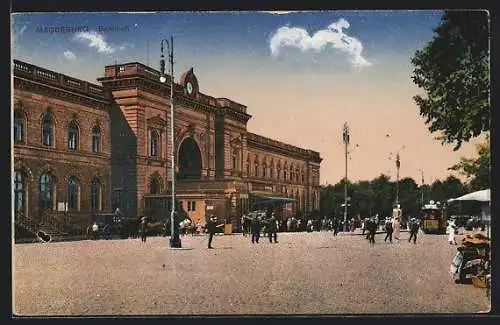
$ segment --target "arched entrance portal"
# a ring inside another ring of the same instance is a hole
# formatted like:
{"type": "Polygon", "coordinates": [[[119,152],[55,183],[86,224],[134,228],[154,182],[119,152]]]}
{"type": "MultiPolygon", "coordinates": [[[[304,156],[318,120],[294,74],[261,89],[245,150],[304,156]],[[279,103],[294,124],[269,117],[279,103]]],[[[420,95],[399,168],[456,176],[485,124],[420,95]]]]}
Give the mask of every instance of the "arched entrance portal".
{"type": "Polygon", "coordinates": [[[201,153],[199,148],[197,144],[193,138],[186,138],[182,143],[179,150],[178,162],[179,168],[177,179],[181,180],[186,179],[201,179],[201,170],[202,166],[201,161],[201,153]]]}

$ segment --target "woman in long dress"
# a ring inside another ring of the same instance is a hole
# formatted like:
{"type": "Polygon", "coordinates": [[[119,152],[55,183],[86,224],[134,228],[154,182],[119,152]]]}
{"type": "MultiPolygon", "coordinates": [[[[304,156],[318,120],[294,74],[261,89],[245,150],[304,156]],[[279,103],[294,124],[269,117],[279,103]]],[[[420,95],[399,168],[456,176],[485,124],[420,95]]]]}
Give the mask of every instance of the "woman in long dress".
{"type": "Polygon", "coordinates": [[[393,221],[393,238],[397,240],[399,240],[400,234],[400,225],[399,218],[394,218],[393,221]]]}
{"type": "Polygon", "coordinates": [[[455,234],[455,232],[456,226],[454,222],[449,222],[449,223],[447,227],[446,231],[448,234],[448,240],[449,244],[453,244],[457,245],[455,234]]]}

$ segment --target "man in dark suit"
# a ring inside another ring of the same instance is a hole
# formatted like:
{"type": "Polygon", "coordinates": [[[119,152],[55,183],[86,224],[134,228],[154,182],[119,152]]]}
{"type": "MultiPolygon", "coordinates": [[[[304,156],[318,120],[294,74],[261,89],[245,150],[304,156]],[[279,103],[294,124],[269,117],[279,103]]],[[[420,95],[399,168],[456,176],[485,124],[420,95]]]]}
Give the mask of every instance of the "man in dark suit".
{"type": "Polygon", "coordinates": [[[274,213],[273,213],[269,219],[267,221],[267,230],[270,243],[272,243],[274,237],[274,243],[277,243],[277,229],[278,227],[276,219],[274,213]]]}
{"type": "Polygon", "coordinates": [[[260,217],[254,217],[251,224],[252,242],[252,243],[256,242],[257,243],[259,242],[260,234],[262,226],[261,222],[260,217]]]}
{"type": "Polygon", "coordinates": [[[409,222],[409,226],[410,236],[408,240],[410,243],[413,238],[413,243],[416,244],[417,236],[420,224],[419,226],[419,224],[418,220],[415,218],[411,218],[409,222]]]}
{"type": "Polygon", "coordinates": [[[391,243],[392,243],[392,232],[393,234],[392,220],[388,218],[387,218],[385,222],[385,226],[386,236],[384,240],[384,242],[386,242],[388,238],[391,243]]]}
{"type": "Polygon", "coordinates": [[[223,224],[218,224],[216,218],[213,214],[207,222],[205,227],[206,231],[209,235],[208,246],[209,249],[213,249],[212,244],[213,237],[218,227],[223,226],[223,224]]]}

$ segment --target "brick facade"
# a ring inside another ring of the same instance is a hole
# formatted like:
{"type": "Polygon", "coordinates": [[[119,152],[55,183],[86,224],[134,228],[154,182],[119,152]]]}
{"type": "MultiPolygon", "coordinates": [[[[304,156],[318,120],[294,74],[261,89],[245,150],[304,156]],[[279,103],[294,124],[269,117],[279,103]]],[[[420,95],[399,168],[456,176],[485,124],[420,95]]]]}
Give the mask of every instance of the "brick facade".
{"type": "MultiPolygon", "coordinates": [[[[25,123],[24,142],[14,143],[15,170],[22,172],[26,179],[25,212],[35,216],[39,209],[40,175],[48,170],[54,178],[55,186],[52,209],[57,210],[59,203],[68,201],[68,183],[71,175],[78,179],[78,207],[67,213],[86,215],[91,213],[91,181],[99,179],[101,200],[100,210],[111,211],[118,206],[126,215],[152,214],[162,219],[166,212],[166,201],[171,193],[171,144],[170,83],[159,83],[159,72],[139,63],[129,63],[105,67],[105,76],[98,79],[103,86],[94,85],[15,60],[14,69],[14,114],[25,123]],[[54,124],[54,141],[49,147],[42,143],[42,124],[45,116],[50,116],[54,124]],[[100,128],[101,144],[98,154],[92,151],[92,132],[96,124],[100,128]],[[76,150],[70,150],[69,128],[76,125],[78,132],[76,150]]],[[[248,132],[247,123],[250,117],[245,106],[225,98],[215,98],[201,93],[195,73],[191,69],[180,77],[179,82],[174,85],[175,122],[174,133],[176,178],[176,197],[190,217],[203,223],[207,214],[216,214],[236,221],[241,213],[258,207],[253,204],[259,195],[291,197],[294,201],[279,209],[284,217],[300,212],[306,213],[319,208],[319,172],[321,159],[318,152],[299,148],[248,132]],[[191,94],[187,90],[187,82],[193,85],[191,94]]]]}

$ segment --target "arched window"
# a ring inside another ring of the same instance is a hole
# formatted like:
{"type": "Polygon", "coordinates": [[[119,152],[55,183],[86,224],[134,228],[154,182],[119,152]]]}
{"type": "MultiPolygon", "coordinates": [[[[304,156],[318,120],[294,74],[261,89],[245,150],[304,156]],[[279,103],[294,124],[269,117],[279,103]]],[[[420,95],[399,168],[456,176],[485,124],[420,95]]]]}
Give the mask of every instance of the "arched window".
{"type": "Polygon", "coordinates": [[[79,188],[77,179],[74,175],[69,177],[68,186],[68,209],[71,210],[79,210],[78,204],[78,200],[79,188]]]}
{"type": "Polygon", "coordinates": [[[48,116],[48,115],[44,117],[42,124],[42,139],[43,145],[48,146],[52,146],[53,144],[53,122],[50,116],[48,116]]]}
{"type": "Polygon", "coordinates": [[[299,183],[299,175],[300,173],[298,168],[296,171],[295,177],[296,175],[296,182],[299,183]]]}
{"type": "Polygon", "coordinates": [[[100,182],[97,178],[93,178],[91,185],[91,207],[92,211],[100,211],[101,209],[101,186],[100,182]]]}
{"type": "Polygon", "coordinates": [[[68,130],[68,149],[71,151],[75,151],[77,150],[78,138],[78,128],[75,122],[73,121],[69,123],[68,130]]]}
{"type": "Polygon", "coordinates": [[[158,157],[158,152],[159,136],[157,131],[151,131],[150,144],[150,156],[155,158],[158,157]]]}
{"type": "Polygon", "coordinates": [[[273,179],[274,177],[274,166],[271,166],[270,169],[270,178],[273,179]]]}
{"type": "Polygon", "coordinates": [[[305,176],[303,171],[301,174],[301,182],[304,183],[305,181],[305,176]]]}
{"type": "Polygon", "coordinates": [[[26,192],[25,178],[24,174],[20,171],[16,169],[14,176],[14,204],[15,216],[23,215],[25,214],[26,192]]]}
{"type": "Polygon", "coordinates": [[[39,185],[39,208],[42,210],[53,210],[53,195],[54,189],[53,178],[49,173],[45,173],[40,176],[39,185]]]}
{"type": "Polygon", "coordinates": [[[267,175],[266,172],[267,168],[268,167],[264,164],[262,167],[262,176],[264,179],[267,175]]]}
{"type": "Polygon", "coordinates": [[[24,128],[25,128],[24,124],[25,122],[22,113],[18,110],[15,111],[14,120],[14,139],[15,143],[20,143],[24,142],[24,128]]]}
{"type": "Polygon", "coordinates": [[[97,153],[100,152],[100,146],[101,134],[100,129],[98,126],[94,126],[92,130],[92,151],[93,153],[97,153]]]}
{"type": "Polygon", "coordinates": [[[160,184],[158,179],[156,178],[158,177],[152,177],[150,181],[150,194],[159,194],[160,192],[160,184]]]}
{"type": "Polygon", "coordinates": [[[293,182],[294,178],[293,167],[290,167],[290,181],[293,182]]]}
{"type": "Polygon", "coordinates": [[[287,179],[287,173],[286,169],[284,170],[283,171],[283,178],[285,182],[287,179]]]}
{"type": "Polygon", "coordinates": [[[248,161],[246,164],[246,170],[247,176],[250,176],[250,164],[248,161]]]}
{"type": "Polygon", "coordinates": [[[258,177],[258,173],[259,175],[258,171],[259,167],[258,163],[255,163],[254,170],[254,176],[257,177],[258,177]]]}

